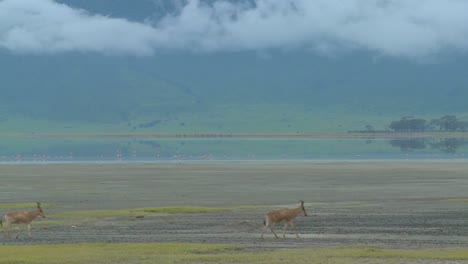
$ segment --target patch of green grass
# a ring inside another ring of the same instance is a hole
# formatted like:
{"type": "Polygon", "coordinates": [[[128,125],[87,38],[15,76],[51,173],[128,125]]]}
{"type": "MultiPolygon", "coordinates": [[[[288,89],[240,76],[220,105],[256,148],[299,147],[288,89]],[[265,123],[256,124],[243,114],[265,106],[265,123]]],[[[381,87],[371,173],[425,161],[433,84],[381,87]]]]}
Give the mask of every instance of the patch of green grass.
{"type": "Polygon", "coordinates": [[[227,207],[228,209],[237,210],[235,209],[244,210],[249,210],[266,209],[271,209],[275,208],[273,206],[257,205],[238,205],[240,206],[235,206],[227,207]]]}
{"type": "Polygon", "coordinates": [[[189,213],[208,213],[217,212],[225,210],[224,208],[208,207],[182,206],[184,207],[163,207],[143,208],[131,210],[130,211],[130,212],[135,213],[147,213],[168,214],[189,213]]]}
{"type": "Polygon", "coordinates": [[[266,206],[246,205],[240,205],[238,206],[216,207],[202,207],[192,206],[170,207],[163,207],[143,208],[131,210],[133,212],[142,212],[153,213],[166,214],[189,213],[208,213],[224,211],[231,210],[252,210],[264,208],[271,208],[266,206]]]}
{"type": "Polygon", "coordinates": [[[53,215],[53,217],[62,218],[85,217],[93,217],[98,218],[111,217],[134,216],[156,214],[169,214],[192,213],[206,213],[217,212],[226,210],[226,208],[208,207],[197,207],[187,206],[185,207],[155,207],[141,208],[131,209],[109,210],[99,210],[79,211],[65,212],[53,215]]]}
{"type": "Polygon", "coordinates": [[[0,263],[172,263],[179,262],[188,256],[192,256],[218,254],[237,250],[238,247],[210,244],[142,244],[136,243],[134,244],[68,244],[46,245],[10,246],[0,246],[0,263]]]}
{"type": "Polygon", "coordinates": [[[418,263],[437,263],[441,260],[468,260],[468,250],[391,250],[362,247],[352,248],[306,249],[298,250],[279,250],[256,252],[235,246],[215,244],[161,243],[150,244],[144,243],[133,243],[131,244],[67,244],[45,245],[9,246],[0,246],[0,263],[23,263],[27,264],[48,263],[160,263],[224,263],[283,264],[292,263],[297,264],[314,263],[338,263],[347,264],[370,263],[410,263],[414,261],[418,263]]]}
{"type": "Polygon", "coordinates": [[[63,225],[64,223],[60,221],[54,220],[46,220],[42,221],[34,221],[32,224],[33,228],[35,226],[39,227],[43,227],[58,226],[63,225]]]}
{"type": "Polygon", "coordinates": [[[244,206],[220,207],[183,206],[169,207],[153,207],[130,209],[108,210],[98,210],[76,211],[65,212],[52,215],[52,217],[59,218],[74,218],[78,217],[99,218],[113,217],[134,216],[142,216],[154,214],[195,214],[212,213],[230,210],[242,209],[243,210],[252,210],[261,208],[265,208],[262,206],[251,206],[248,205],[244,206]]]}
{"type": "Polygon", "coordinates": [[[58,218],[87,218],[91,217],[98,218],[109,217],[130,216],[135,216],[140,214],[138,214],[129,210],[90,210],[88,211],[73,211],[60,213],[52,215],[51,217],[58,218]]]}
{"type": "Polygon", "coordinates": [[[248,253],[244,252],[236,253],[228,253],[212,255],[192,256],[185,263],[241,263],[276,264],[293,263],[297,264],[306,263],[340,263],[347,264],[370,263],[392,263],[396,260],[401,261],[397,263],[411,263],[413,260],[419,263],[439,263],[440,260],[468,260],[468,250],[392,250],[369,248],[347,248],[341,249],[337,249],[329,249],[279,250],[263,253],[248,253]]]}
{"type": "Polygon", "coordinates": [[[445,260],[468,260],[468,249],[450,250],[437,249],[431,250],[406,250],[390,249],[386,249],[368,248],[364,247],[362,248],[341,249],[335,250],[326,250],[327,254],[346,257],[357,258],[395,258],[412,259],[445,260]]]}

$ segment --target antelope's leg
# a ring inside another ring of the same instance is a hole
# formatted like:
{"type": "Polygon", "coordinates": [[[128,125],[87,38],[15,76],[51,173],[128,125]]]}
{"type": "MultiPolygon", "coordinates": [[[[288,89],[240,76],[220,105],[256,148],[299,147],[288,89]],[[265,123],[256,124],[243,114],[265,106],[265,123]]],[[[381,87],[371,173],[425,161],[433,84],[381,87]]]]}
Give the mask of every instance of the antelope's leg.
{"type": "Polygon", "coordinates": [[[28,224],[28,236],[31,237],[31,232],[30,229],[31,231],[31,226],[32,225],[28,224]]]}
{"type": "Polygon", "coordinates": [[[262,238],[262,240],[267,226],[265,224],[262,229],[262,233],[260,238],[262,238]]]}
{"type": "Polygon", "coordinates": [[[279,238],[275,232],[273,228],[275,226],[272,224],[270,224],[270,229],[275,236],[275,238],[279,238]]]}
{"type": "Polygon", "coordinates": [[[283,238],[286,238],[285,235],[288,224],[287,221],[284,226],[283,234],[283,238]]]}
{"type": "Polygon", "coordinates": [[[297,233],[296,227],[294,223],[291,223],[292,229],[293,229],[295,233],[297,238],[299,238],[298,231],[297,233]]]}
{"type": "Polygon", "coordinates": [[[10,226],[7,222],[4,226],[4,229],[5,235],[7,238],[11,238],[10,231],[10,226]]]}
{"type": "Polygon", "coordinates": [[[20,224],[16,227],[18,227],[18,232],[15,238],[18,239],[24,226],[22,225],[24,224],[20,224]]]}

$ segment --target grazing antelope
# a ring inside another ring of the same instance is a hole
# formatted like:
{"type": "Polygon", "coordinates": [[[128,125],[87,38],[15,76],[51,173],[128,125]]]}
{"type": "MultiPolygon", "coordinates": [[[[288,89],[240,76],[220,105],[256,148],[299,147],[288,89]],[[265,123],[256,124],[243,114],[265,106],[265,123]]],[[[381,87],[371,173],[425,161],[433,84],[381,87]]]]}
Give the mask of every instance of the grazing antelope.
{"type": "Polygon", "coordinates": [[[297,238],[299,238],[295,225],[293,222],[298,215],[302,213],[307,216],[303,201],[301,201],[301,205],[297,208],[291,209],[284,209],[276,211],[272,211],[265,215],[264,222],[263,230],[262,231],[261,238],[263,238],[264,233],[267,227],[270,227],[270,231],[271,230],[277,239],[278,237],[273,228],[276,223],[285,222],[283,233],[283,238],[285,238],[285,234],[287,226],[290,225],[295,232],[297,238]]]}
{"type": "MultiPolygon", "coordinates": [[[[18,211],[6,213],[0,221],[0,225],[4,228],[6,232],[6,236],[10,238],[10,226],[13,224],[27,224],[29,237],[31,237],[31,223],[36,217],[40,215],[43,219],[46,217],[44,212],[42,208],[41,209],[41,204],[40,202],[36,202],[38,207],[34,210],[30,211],[18,211]]],[[[20,233],[15,237],[18,238],[19,234],[20,233]]]]}

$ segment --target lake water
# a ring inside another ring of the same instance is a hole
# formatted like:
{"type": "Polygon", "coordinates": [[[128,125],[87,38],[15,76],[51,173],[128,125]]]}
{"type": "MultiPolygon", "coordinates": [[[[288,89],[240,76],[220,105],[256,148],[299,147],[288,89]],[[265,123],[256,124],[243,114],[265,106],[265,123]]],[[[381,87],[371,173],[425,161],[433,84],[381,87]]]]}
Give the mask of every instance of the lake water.
{"type": "Polygon", "coordinates": [[[444,139],[332,139],[296,138],[150,138],[124,138],[116,137],[94,138],[86,138],[2,137],[0,141],[0,163],[23,162],[71,162],[94,161],[98,162],[113,161],[176,161],[180,160],[193,161],[228,160],[376,160],[401,160],[464,159],[468,157],[468,141],[464,139],[449,138],[444,139]]]}

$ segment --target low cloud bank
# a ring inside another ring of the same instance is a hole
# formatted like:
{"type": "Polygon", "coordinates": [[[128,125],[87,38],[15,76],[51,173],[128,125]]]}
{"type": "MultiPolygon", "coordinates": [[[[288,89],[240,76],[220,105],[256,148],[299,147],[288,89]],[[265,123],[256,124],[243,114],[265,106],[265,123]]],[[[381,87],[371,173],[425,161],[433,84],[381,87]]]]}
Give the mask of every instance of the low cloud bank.
{"type": "Polygon", "coordinates": [[[45,54],[76,51],[145,56],[160,52],[173,51],[216,52],[252,50],[259,51],[277,49],[306,49],[314,52],[333,53],[342,50],[367,50],[390,56],[413,57],[423,57],[445,52],[467,52],[468,42],[468,1],[460,0],[315,0],[274,0],[238,1],[216,0],[209,3],[198,0],[179,1],[177,12],[165,14],[156,21],[148,20],[144,23],[134,22],[121,18],[109,17],[74,8],[51,0],[0,0],[0,47],[15,53],[45,54]]]}

